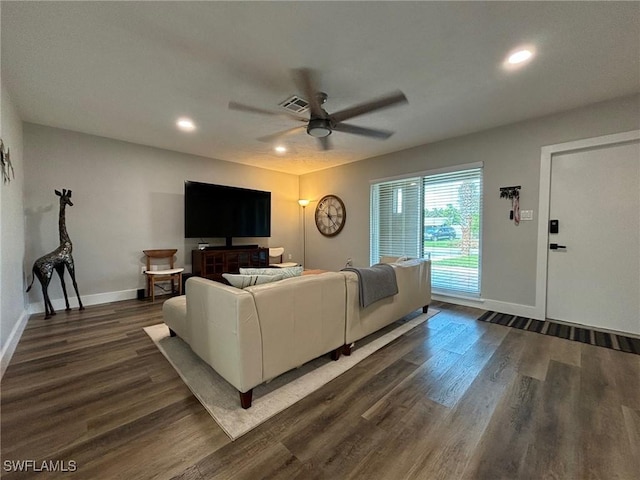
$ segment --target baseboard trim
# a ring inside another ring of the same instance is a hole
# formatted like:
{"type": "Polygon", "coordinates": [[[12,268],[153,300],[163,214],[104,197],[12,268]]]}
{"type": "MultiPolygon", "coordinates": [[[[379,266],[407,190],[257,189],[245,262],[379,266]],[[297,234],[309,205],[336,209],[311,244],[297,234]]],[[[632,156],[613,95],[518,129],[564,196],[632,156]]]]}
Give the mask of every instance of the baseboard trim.
{"type": "Polygon", "coordinates": [[[488,299],[474,299],[450,296],[439,294],[432,294],[432,299],[458,305],[468,306],[513,315],[541,320],[545,320],[544,316],[541,319],[535,306],[525,305],[499,301],[488,299]]]}
{"type": "Polygon", "coordinates": [[[24,310],[15,324],[5,344],[2,348],[2,352],[0,354],[0,379],[2,378],[9,364],[29,319],[29,314],[27,310],[24,310]]]}
{"type": "MultiPolygon", "coordinates": [[[[83,305],[85,306],[101,304],[137,298],[137,289],[122,290],[124,291],[110,292],[82,296],[83,305]]],[[[44,301],[40,301],[29,304],[29,314],[34,314],[43,313],[45,310],[44,305],[44,301]]],[[[53,308],[57,311],[66,309],[64,298],[52,299],[53,308]]],[[[70,297],[69,302],[72,309],[76,309],[78,306],[78,302],[77,297],[70,297]]]]}

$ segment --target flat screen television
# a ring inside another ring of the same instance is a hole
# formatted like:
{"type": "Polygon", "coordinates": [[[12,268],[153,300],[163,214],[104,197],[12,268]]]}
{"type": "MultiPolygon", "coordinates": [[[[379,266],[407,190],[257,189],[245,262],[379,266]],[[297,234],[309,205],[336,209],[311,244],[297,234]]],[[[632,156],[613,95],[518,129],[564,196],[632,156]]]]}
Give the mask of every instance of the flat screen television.
{"type": "Polygon", "coordinates": [[[227,247],[232,246],[232,237],[269,237],[271,226],[271,192],[191,181],[185,181],[184,207],[185,211],[185,238],[225,238],[227,247]]]}

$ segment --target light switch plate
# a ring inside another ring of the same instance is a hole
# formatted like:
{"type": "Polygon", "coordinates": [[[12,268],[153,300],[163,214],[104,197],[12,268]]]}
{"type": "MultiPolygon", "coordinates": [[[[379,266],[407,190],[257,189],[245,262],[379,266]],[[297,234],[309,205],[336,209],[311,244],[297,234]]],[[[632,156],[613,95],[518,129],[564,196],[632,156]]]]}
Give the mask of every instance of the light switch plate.
{"type": "Polygon", "coordinates": [[[520,213],[520,220],[523,221],[528,221],[533,220],[533,210],[521,210],[520,213]]]}

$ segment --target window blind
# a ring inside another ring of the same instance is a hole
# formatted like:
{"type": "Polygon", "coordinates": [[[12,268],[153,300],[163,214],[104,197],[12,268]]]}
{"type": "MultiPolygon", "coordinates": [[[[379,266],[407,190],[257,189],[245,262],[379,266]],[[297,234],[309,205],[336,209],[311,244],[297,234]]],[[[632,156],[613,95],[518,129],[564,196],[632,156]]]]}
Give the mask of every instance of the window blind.
{"type": "Polygon", "coordinates": [[[421,238],[420,226],[421,196],[421,179],[417,177],[395,181],[385,182],[372,185],[371,192],[371,229],[370,242],[371,264],[379,263],[381,256],[408,256],[416,258],[422,255],[420,246],[421,238]]]}
{"type": "Polygon", "coordinates": [[[482,198],[482,168],[478,168],[427,176],[423,177],[425,238],[423,256],[430,256],[432,261],[432,287],[436,291],[459,293],[476,296],[480,296],[480,253],[482,198]]]}

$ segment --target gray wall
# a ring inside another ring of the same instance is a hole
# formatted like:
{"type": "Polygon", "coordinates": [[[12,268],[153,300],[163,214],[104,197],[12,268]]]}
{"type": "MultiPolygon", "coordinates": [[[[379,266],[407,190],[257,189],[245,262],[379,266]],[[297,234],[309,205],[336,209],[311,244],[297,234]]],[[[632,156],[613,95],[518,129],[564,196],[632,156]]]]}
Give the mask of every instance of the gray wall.
{"type": "Polygon", "coordinates": [[[300,196],[312,200],[306,215],[307,267],[334,270],[343,267],[348,257],[352,257],[356,266],[369,265],[369,200],[371,180],[424,171],[444,167],[475,162],[484,162],[484,196],[482,248],[482,298],[500,302],[530,306],[535,305],[536,273],[537,224],[541,146],[631,130],[640,129],[640,96],[632,96],[601,103],[546,117],[510,125],[419,147],[305,175],[300,178],[300,196]],[[316,201],[328,193],[338,194],[346,204],[347,222],[342,232],[335,238],[325,238],[318,233],[314,225],[313,216],[316,201]],[[521,209],[534,210],[534,221],[522,221],[518,227],[509,219],[510,201],[499,198],[499,186],[521,185],[521,209]]]}
{"type": "MultiPolygon", "coordinates": [[[[184,239],[183,186],[185,179],[272,191],[272,237],[268,239],[237,239],[237,243],[258,243],[264,246],[284,246],[297,262],[301,260],[301,218],[298,204],[299,178],[295,175],[280,173],[234,163],[200,157],[59,129],[25,123],[24,132],[26,177],[25,190],[26,225],[26,261],[23,268],[30,273],[34,259],[58,247],[58,200],[53,189],[71,188],[74,206],[66,209],[67,230],[73,243],[77,278],[83,302],[88,304],[133,297],[136,289],[144,287],[144,276],[139,272],[144,259],[142,250],[153,248],[178,248],[177,264],[191,271],[191,250],[197,247],[198,239],[184,239]]],[[[51,282],[49,293],[52,299],[62,299],[62,292],[57,278],[51,282]]],[[[40,302],[42,297],[39,286],[29,293],[29,303],[40,302]]],[[[223,239],[210,239],[210,243],[224,243],[223,239]]]]}
{"type": "MultiPolygon", "coordinates": [[[[493,129],[301,176],[281,173],[32,124],[24,124],[24,179],[25,237],[17,226],[16,235],[11,234],[18,214],[5,221],[6,188],[3,188],[3,282],[3,328],[5,322],[6,274],[5,262],[18,261],[29,276],[34,259],[55,248],[58,243],[56,188],[72,188],[75,206],[67,210],[67,226],[73,243],[80,293],[88,304],[130,297],[134,291],[144,285],[140,269],[143,248],[178,247],[178,264],[190,269],[190,252],[198,241],[183,239],[182,182],[187,179],[270,190],[273,194],[273,231],[269,246],[283,245],[296,261],[302,261],[300,209],[295,201],[300,197],[316,201],[327,193],[337,194],[346,202],[347,224],[338,237],[328,239],[318,233],[313,223],[314,202],[306,210],[306,239],[307,267],[337,270],[351,257],[356,265],[369,264],[369,186],[371,180],[424,171],[441,167],[483,161],[485,166],[484,224],[482,249],[483,297],[498,302],[531,306],[535,304],[537,211],[532,222],[523,222],[517,227],[508,220],[509,202],[499,198],[499,186],[522,184],[521,208],[536,210],[538,205],[540,146],[640,128],[640,95],[606,102],[543,118],[493,129]],[[11,242],[13,255],[5,252],[5,242],[11,242]],[[22,256],[20,244],[27,247],[22,256]]],[[[54,280],[50,288],[52,298],[60,300],[62,296],[58,281],[54,280]]],[[[21,205],[21,187],[16,183],[14,196],[13,205],[21,205]]],[[[41,301],[41,295],[37,287],[28,299],[30,303],[41,301]]],[[[16,295],[25,287],[12,282],[16,295]]],[[[16,303],[17,311],[22,307],[19,298],[16,303]]],[[[15,158],[20,162],[18,147],[15,158]]]]}
{"type": "Polygon", "coordinates": [[[23,142],[22,123],[4,84],[2,84],[0,103],[0,137],[10,152],[10,156],[15,172],[15,179],[6,185],[0,179],[0,247],[1,257],[0,280],[0,350],[2,354],[2,373],[5,366],[5,361],[11,354],[26,322],[25,298],[22,266],[25,252],[24,242],[23,185],[25,174],[23,166],[23,142]],[[12,350],[6,357],[7,349],[12,350]]]}

